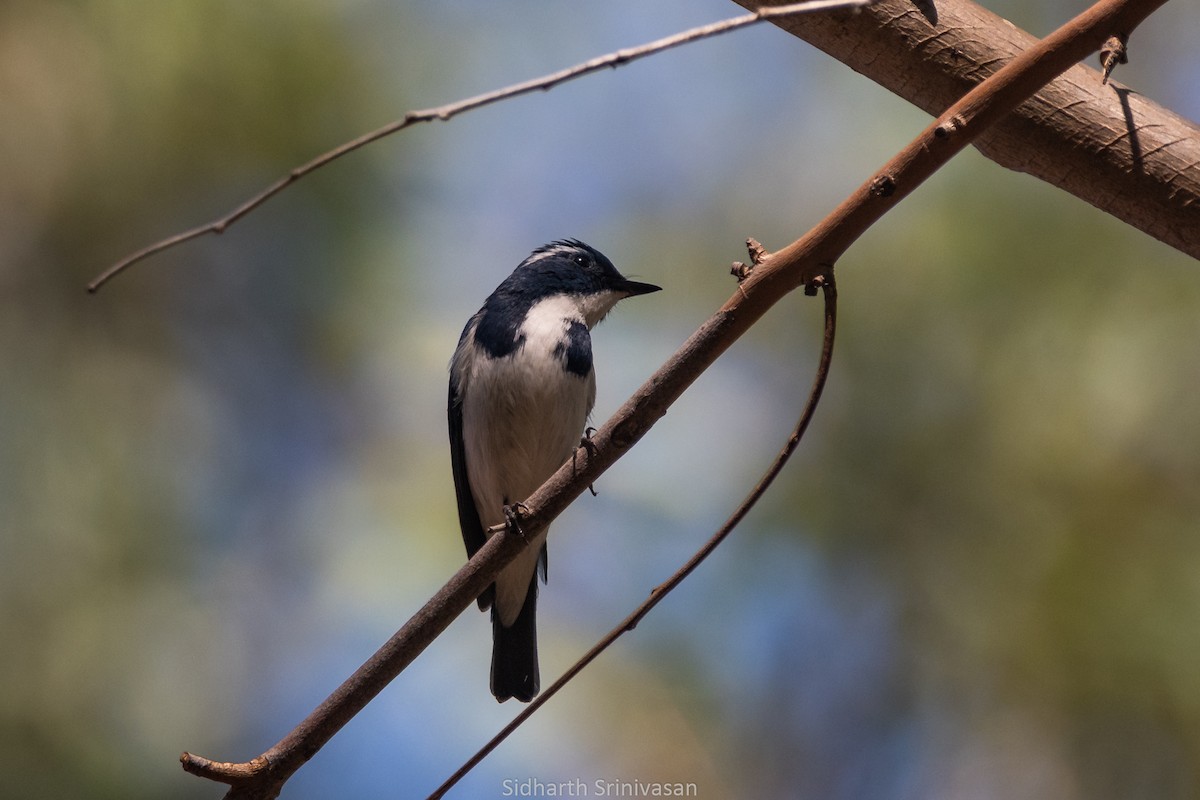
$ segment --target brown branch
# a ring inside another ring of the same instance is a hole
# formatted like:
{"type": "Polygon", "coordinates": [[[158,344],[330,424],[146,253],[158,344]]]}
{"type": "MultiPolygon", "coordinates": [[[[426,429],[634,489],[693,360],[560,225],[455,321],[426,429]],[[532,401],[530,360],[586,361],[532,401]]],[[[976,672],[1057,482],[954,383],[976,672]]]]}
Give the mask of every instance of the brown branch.
{"type": "Polygon", "coordinates": [[[283,739],[261,755],[245,763],[218,762],[186,752],[180,758],[185,771],[232,787],[226,796],[228,800],[263,800],[276,797],[285,782],[431,643],[496,577],[502,567],[512,560],[527,545],[523,537],[502,531],[488,539],[484,546],[395,634],[382,647],[283,739]]]}
{"type": "MultiPolygon", "coordinates": [[[[760,256],[732,296],[593,436],[588,448],[582,448],[523,504],[530,510],[521,525],[532,539],[652,427],[684,390],[784,295],[828,272],[847,248],[884,214],[991,125],[1071,65],[1096,51],[1113,30],[1130,31],[1165,0],[1102,0],[1019,56],[952,106],[815,228],[783,250],[760,256]]],[[[188,771],[232,785],[228,798],[268,798],[276,796],[285,781],[463,611],[525,545],[522,537],[499,532],[485,545],[388,643],[283,740],[255,760],[241,764],[218,763],[184,753],[183,762],[188,771]]]]}
{"type": "MultiPolygon", "coordinates": [[[[1077,64],[979,137],[974,147],[999,165],[1037,177],[1076,196],[1186,254],[1200,259],[1200,126],[1113,81],[1105,87],[1100,71],[1077,64]]],[[[934,116],[1036,42],[1036,38],[970,0],[883,0],[855,14],[835,14],[778,20],[774,24],[822,50],[934,116]]],[[[1126,43],[1134,27],[1121,21],[1104,33],[1126,43]]],[[[780,0],[735,0],[742,6],[773,5],[780,0]]]]}
{"type": "Polygon", "coordinates": [[[539,91],[546,91],[568,81],[609,68],[616,68],[653,54],[696,41],[727,33],[761,22],[806,13],[867,6],[877,0],[808,0],[804,2],[779,4],[741,16],[694,28],[640,46],[619,50],[557,72],[431,109],[410,111],[401,118],[324,153],[291,171],[223,216],[211,222],[163,239],[123,258],[90,282],[86,289],[93,294],[104,284],[125,270],[148,257],[205,235],[217,235],[300,179],[336,160],[367,145],[419,123],[448,120],[462,113],[515,97],[539,91]]]}
{"type": "MultiPolygon", "coordinates": [[[[819,403],[830,370],[836,327],[837,294],[833,273],[831,269],[827,276],[819,276],[806,286],[806,292],[822,289],[824,293],[824,327],[822,348],[813,385],[804,408],[791,434],[768,469],[727,520],[682,567],[666,581],[653,589],[645,601],[593,646],[431,794],[426,800],[439,800],[488,755],[571,680],[625,633],[633,630],[661,600],[697,569],[740,523],[765,493],[791,457],[807,429],[819,403]]],[[[751,240],[751,260],[766,254],[761,245],[751,240]]]]}

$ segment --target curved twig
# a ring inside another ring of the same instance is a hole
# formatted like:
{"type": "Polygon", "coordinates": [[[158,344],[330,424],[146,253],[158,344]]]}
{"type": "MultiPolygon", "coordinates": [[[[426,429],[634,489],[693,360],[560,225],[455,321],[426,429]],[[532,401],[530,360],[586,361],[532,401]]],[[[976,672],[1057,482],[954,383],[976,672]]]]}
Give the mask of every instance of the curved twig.
{"type": "Polygon", "coordinates": [[[601,639],[468,760],[426,799],[439,800],[501,743],[571,680],[625,633],[633,630],[652,609],[694,571],[731,533],[761,498],[795,451],[815,412],[829,373],[836,329],[837,292],[831,268],[826,275],[817,277],[808,285],[815,292],[818,287],[824,291],[824,328],[822,348],[814,381],[805,406],[790,436],[762,477],[727,520],[684,565],[666,581],[653,589],[645,601],[601,639]]]}
{"type": "Polygon", "coordinates": [[[376,141],[419,123],[448,120],[462,113],[501,101],[538,91],[545,91],[565,82],[608,68],[616,68],[656,53],[692,42],[723,34],[761,22],[806,13],[870,5],[877,0],[808,0],[758,10],[751,13],[687,30],[640,46],[622,49],[547,75],[434,108],[407,112],[403,117],[324,153],[291,171],[218,219],[160,240],[118,261],[88,284],[87,290],[93,294],[104,284],[131,266],[155,254],[208,234],[217,235],[300,179],[335,160],[376,141]]]}

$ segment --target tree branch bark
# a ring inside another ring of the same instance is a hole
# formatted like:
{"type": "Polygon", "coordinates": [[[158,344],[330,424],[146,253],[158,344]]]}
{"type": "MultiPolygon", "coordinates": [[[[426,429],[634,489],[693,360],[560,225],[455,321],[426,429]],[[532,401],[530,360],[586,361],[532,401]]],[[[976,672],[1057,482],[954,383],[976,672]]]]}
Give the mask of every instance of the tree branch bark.
{"type": "MultiPolygon", "coordinates": [[[[1186,254],[1200,259],[1200,127],[1116,82],[1102,84],[1100,71],[1076,64],[980,137],[973,145],[987,157],[1003,167],[1033,175],[1078,197],[1186,254]]],[[[859,11],[771,20],[775,25],[808,42],[934,116],[1035,43],[1038,39],[969,0],[884,0],[859,11]]],[[[780,0],[734,0],[748,9],[774,5],[780,0]]],[[[1127,37],[1133,30],[1113,29],[1110,34],[1127,37]]],[[[1130,46],[1131,57],[1137,58],[1136,39],[1130,46]]]]}

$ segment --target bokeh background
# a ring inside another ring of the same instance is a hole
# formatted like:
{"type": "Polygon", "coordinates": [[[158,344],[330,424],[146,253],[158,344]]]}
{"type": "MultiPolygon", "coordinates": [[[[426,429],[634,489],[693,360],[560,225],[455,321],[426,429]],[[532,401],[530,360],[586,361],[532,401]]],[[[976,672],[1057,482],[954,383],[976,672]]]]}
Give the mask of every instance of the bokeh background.
{"type": "MultiPolygon", "coordinates": [[[[776,248],[804,232],[924,125],[927,117],[812,48],[766,25],[387,139],[300,183],[225,234],[156,257],[90,297],[82,287],[107,264],[161,236],[209,220],[310,156],[400,115],[558,69],[596,55],[743,11],[722,0],[413,3],[376,0],[3,0],[0,24],[0,796],[16,798],[214,798],[222,789],[180,771],[180,750],[240,761],[269,747],[386,639],[462,562],[444,430],[445,368],[463,322],[530,248],[553,238],[579,236],[665,292],[621,306],[596,333],[600,422],[733,291],[727,270],[749,234],[776,248]]],[[[504,780],[692,781],[706,798],[1198,798],[1200,790],[1200,265],[1036,180],[1006,172],[972,152],[964,153],[866,236],[840,264],[842,323],[832,380],[810,435],[769,496],[708,564],[472,774],[455,797],[503,797],[504,780]]],[[[557,522],[540,618],[544,682],[549,682],[672,571],[722,521],[781,444],[805,397],[819,341],[819,302],[790,297],[695,385],[638,447],[557,522]]],[[[472,609],[289,783],[284,798],[422,798],[517,711],[487,694],[487,618],[472,609]]],[[[1121,80],[1189,118],[1200,119],[1200,9],[1177,1],[1139,29],[1121,80]]],[[[1087,3],[992,1],[990,7],[1042,35],[1087,3]]]]}

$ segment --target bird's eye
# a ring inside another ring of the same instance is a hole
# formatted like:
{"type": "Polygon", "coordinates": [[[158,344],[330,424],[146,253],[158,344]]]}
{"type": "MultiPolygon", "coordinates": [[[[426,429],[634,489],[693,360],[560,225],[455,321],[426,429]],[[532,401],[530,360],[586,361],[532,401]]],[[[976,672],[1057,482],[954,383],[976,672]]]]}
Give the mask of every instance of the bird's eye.
{"type": "Polygon", "coordinates": [[[581,266],[586,267],[588,263],[588,259],[586,255],[582,254],[577,254],[573,257],[573,261],[577,264],[581,266]]]}

